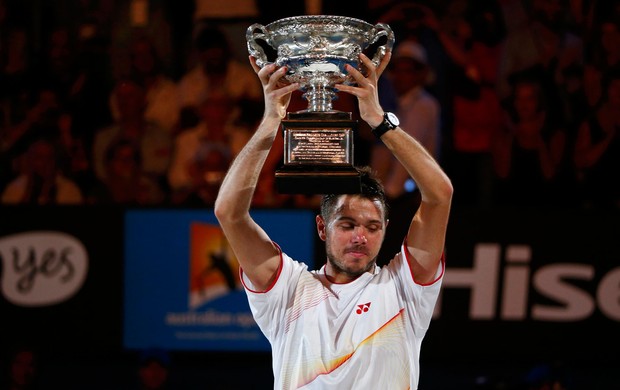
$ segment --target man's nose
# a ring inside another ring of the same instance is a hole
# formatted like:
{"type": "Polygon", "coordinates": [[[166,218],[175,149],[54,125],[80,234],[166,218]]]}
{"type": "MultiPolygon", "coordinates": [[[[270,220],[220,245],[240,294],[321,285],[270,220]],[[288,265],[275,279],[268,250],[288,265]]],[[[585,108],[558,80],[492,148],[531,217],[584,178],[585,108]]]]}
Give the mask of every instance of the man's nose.
{"type": "Polygon", "coordinates": [[[356,243],[360,243],[365,244],[367,243],[367,239],[365,230],[362,228],[356,228],[354,231],[353,237],[353,241],[356,243]]]}

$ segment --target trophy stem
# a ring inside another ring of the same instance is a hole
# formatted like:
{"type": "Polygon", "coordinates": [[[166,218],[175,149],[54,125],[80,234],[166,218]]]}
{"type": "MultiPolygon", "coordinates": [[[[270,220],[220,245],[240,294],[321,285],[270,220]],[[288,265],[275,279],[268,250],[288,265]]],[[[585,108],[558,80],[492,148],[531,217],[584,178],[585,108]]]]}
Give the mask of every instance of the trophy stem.
{"type": "Polygon", "coordinates": [[[336,98],[336,94],[331,87],[327,87],[324,85],[310,85],[308,89],[302,96],[309,102],[308,111],[315,112],[326,112],[332,110],[332,101],[336,98]]]}

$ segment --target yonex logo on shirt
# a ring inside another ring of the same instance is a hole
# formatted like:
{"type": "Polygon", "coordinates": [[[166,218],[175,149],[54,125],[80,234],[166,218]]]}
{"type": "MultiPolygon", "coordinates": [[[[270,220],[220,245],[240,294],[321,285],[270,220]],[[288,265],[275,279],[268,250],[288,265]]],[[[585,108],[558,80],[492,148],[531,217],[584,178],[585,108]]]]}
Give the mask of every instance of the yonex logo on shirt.
{"type": "Polygon", "coordinates": [[[368,302],[368,303],[357,305],[358,309],[356,311],[357,314],[361,314],[369,311],[369,308],[371,304],[371,302],[368,302]]]}

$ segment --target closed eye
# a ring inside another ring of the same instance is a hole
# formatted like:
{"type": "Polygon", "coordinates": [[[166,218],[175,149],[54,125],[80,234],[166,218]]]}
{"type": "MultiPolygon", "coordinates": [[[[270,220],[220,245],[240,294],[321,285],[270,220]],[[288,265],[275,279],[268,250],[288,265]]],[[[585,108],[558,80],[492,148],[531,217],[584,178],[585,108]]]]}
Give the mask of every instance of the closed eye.
{"type": "Polygon", "coordinates": [[[367,229],[368,231],[373,233],[377,232],[381,229],[380,226],[375,225],[371,225],[367,227],[367,229]]]}

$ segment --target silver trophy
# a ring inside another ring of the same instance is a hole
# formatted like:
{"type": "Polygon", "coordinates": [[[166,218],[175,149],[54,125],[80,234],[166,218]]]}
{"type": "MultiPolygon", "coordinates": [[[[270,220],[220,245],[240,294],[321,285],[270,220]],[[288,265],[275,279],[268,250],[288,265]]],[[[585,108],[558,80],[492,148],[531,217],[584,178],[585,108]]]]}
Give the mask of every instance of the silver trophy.
{"type": "Polygon", "coordinates": [[[257,65],[261,67],[271,63],[287,67],[286,81],[298,83],[309,108],[289,114],[282,124],[284,140],[284,165],[276,173],[276,186],[280,193],[355,193],[360,191],[359,174],[354,167],[353,156],[353,132],[358,125],[352,118],[352,113],[333,110],[332,103],[337,97],[336,84],[352,84],[356,81],[347,73],[344,67],[348,64],[362,71],[359,55],[363,53],[370,57],[374,64],[378,65],[388,50],[392,49],[395,40],[393,30],[386,24],[380,23],[373,25],[358,19],[341,16],[311,15],[291,17],[278,20],[267,25],[254,24],[247,28],[246,37],[249,54],[256,58],[257,65]]]}

